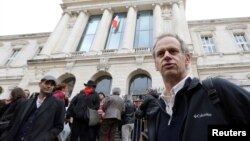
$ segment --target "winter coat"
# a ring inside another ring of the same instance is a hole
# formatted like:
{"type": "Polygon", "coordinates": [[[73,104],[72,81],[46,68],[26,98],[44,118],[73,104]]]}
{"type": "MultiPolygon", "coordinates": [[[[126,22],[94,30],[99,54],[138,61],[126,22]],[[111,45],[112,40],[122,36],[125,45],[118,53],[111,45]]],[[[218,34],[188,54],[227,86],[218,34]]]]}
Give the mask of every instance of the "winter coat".
{"type": "MultiPolygon", "coordinates": [[[[198,78],[193,78],[188,86],[187,90],[183,94],[184,99],[183,104],[185,105],[184,110],[184,116],[179,134],[179,141],[207,141],[208,133],[207,134],[208,125],[226,125],[230,124],[243,125],[250,125],[250,93],[244,89],[226,80],[218,78],[213,79],[214,86],[217,91],[220,101],[219,103],[213,104],[213,101],[210,99],[206,90],[201,83],[198,78]],[[230,112],[227,110],[230,109],[230,112]]],[[[148,131],[149,141],[166,141],[167,139],[162,136],[162,138],[158,138],[161,136],[159,130],[165,130],[163,129],[159,129],[161,123],[163,123],[165,119],[161,119],[161,115],[166,113],[165,109],[164,104],[161,103],[162,99],[158,99],[156,105],[152,107],[148,107],[147,111],[152,111],[147,113],[148,125],[148,131]]],[[[177,98],[173,107],[173,117],[175,114],[176,108],[175,104],[179,102],[177,98]]]]}
{"type": "Polygon", "coordinates": [[[126,100],[124,103],[125,107],[125,111],[122,115],[122,125],[134,123],[135,118],[134,115],[135,111],[135,107],[133,103],[129,100],[126,100]]]}
{"type": "Polygon", "coordinates": [[[88,120],[87,113],[87,108],[89,108],[97,110],[99,109],[100,103],[98,95],[95,91],[92,93],[88,95],[85,95],[83,91],[81,91],[71,100],[68,110],[67,108],[66,117],[68,120],[71,117],[84,120],[88,120]]]}
{"type": "MultiPolygon", "coordinates": [[[[30,131],[28,135],[25,137],[23,141],[54,141],[62,130],[63,131],[65,110],[63,102],[54,97],[50,95],[46,97],[46,98],[42,104],[38,109],[38,111],[35,115],[36,117],[34,121],[32,122],[32,126],[30,131]]],[[[0,139],[2,141],[14,141],[14,139],[17,135],[24,122],[26,121],[30,112],[34,105],[36,106],[36,104],[37,96],[34,98],[29,99],[23,103],[22,104],[16,111],[12,121],[11,121],[10,125],[10,129],[3,133],[3,134],[0,139]]]]}

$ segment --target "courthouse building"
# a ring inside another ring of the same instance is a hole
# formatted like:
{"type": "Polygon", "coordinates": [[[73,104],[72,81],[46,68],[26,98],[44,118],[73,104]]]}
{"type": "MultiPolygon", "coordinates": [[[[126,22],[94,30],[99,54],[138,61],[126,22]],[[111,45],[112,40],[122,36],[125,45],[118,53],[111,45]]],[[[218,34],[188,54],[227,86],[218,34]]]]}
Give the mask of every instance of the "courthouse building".
{"type": "Polygon", "coordinates": [[[155,69],[154,61],[151,54],[152,48],[157,36],[166,33],[171,33],[178,34],[187,43],[188,47],[192,54],[190,69],[190,74],[201,79],[211,76],[224,78],[245,88],[250,91],[250,17],[192,21],[187,21],[185,15],[185,10],[186,0],[62,0],[61,7],[63,11],[61,18],[55,28],[51,33],[39,33],[18,35],[0,36],[0,85],[4,88],[4,92],[1,98],[6,97],[14,87],[19,86],[23,88],[28,88],[31,92],[35,92],[39,91],[38,84],[42,76],[49,74],[55,76],[61,82],[67,83],[70,87],[71,98],[81,90],[86,82],[91,79],[97,82],[97,91],[102,91],[107,95],[109,95],[113,87],[120,87],[123,95],[128,94],[136,96],[145,94],[146,88],[156,88],[160,93],[163,89],[163,82],[160,74],[155,69]]]}

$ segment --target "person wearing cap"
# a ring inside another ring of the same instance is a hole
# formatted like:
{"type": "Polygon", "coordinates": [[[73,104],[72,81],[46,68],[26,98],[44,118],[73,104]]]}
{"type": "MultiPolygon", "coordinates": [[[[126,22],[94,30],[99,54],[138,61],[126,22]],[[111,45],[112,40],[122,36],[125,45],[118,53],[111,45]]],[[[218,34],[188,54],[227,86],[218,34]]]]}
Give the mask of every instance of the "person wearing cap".
{"type": "Polygon", "coordinates": [[[27,100],[15,111],[13,119],[10,123],[10,127],[4,132],[0,138],[1,141],[52,141],[56,140],[59,133],[63,130],[65,110],[63,101],[59,100],[52,96],[52,91],[57,83],[57,81],[55,77],[48,75],[43,77],[39,83],[40,93],[34,97],[27,100]]]}
{"type": "Polygon", "coordinates": [[[78,141],[78,138],[80,138],[80,141],[95,141],[97,136],[96,128],[93,126],[89,126],[89,120],[87,116],[87,109],[89,108],[93,109],[98,110],[100,104],[99,97],[96,91],[95,92],[96,84],[93,80],[90,80],[86,83],[84,83],[85,88],[78,93],[71,101],[66,113],[66,119],[68,122],[70,118],[73,117],[73,122],[71,126],[71,134],[70,141],[78,141]]]}
{"type": "Polygon", "coordinates": [[[105,98],[105,101],[103,105],[103,109],[105,113],[100,129],[99,134],[99,141],[106,141],[107,137],[110,137],[110,140],[113,141],[121,141],[121,135],[119,127],[121,124],[121,116],[125,109],[124,103],[122,98],[119,96],[121,92],[120,88],[116,87],[112,89],[112,95],[108,97],[105,98]]]}

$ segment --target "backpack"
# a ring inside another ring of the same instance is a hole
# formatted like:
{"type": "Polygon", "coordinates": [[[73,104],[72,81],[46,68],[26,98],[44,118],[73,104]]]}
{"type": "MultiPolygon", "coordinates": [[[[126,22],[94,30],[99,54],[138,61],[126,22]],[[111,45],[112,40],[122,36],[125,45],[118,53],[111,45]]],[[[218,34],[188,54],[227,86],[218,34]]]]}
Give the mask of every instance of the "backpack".
{"type": "Polygon", "coordinates": [[[87,112],[86,104],[84,102],[84,98],[85,96],[81,93],[80,93],[76,95],[76,98],[72,106],[73,106],[73,112],[75,116],[73,117],[80,119],[84,119],[88,118],[85,116],[87,116],[86,112],[87,112]]]}

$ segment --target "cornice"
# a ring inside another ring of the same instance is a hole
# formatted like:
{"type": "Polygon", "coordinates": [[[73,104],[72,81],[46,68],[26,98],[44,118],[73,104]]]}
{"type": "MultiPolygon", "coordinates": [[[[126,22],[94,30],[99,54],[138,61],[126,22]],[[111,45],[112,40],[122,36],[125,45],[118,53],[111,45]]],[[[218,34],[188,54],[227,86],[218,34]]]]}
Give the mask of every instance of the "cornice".
{"type": "Polygon", "coordinates": [[[30,34],[26,34],[12,35],[0,36],[0,41],[3,40],[3,41],[14,40],[19,39],[17,40],[22,39],[29,39],[40,38],[49,37],[51,33],[52,32],[46,32],[42,33],[38,33],[30,34]]]}
{"type": "Polygon", "coordinates": [[[151,0],[144,0],[146,1],[138,0],[128,0],[124,1],[110,0],[106,1],[100,0],[96,0],[92,1],[86,0],[88,1],[81,1],[69,2],[63,3],[64,11],[72,11],[87,10],[91,12],[91,13],[95,13],[97,11],[95,10],[110,8],[115,12],[125,11],[127,9],[124,9],[124,8],[132,6],[136,7],[139,10],[148,10],[153,8],[156,4],[163,5],[169,5],[172,3],[178,2],[180,0],[157,0],[159,1],[151,0]]]}
{"type": "Polygon", "coordinates": [[[217,19],[201,20],[188,21],[188,25],[190,26],[195,25],[210,24],[217,24],[232,23],[239,23],[246,22],[250,22],[250,17],[241,17],[239,18],[227,18],[217,19]]]}

